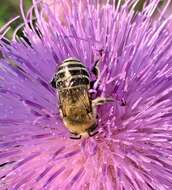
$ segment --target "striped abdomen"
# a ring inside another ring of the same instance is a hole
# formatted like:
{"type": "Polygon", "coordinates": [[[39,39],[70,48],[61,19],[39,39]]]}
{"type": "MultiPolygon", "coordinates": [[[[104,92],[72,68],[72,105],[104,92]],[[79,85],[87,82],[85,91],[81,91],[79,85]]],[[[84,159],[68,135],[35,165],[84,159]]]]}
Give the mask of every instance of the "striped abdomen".
{"type": "Polygon", "coordinates": [[[74,58],[69,58],[65,60],[64,61],[61,65],[60,65],[54,78],[53,77],[52,85],[56,88],[60,90],[61,89],[73,87],[81,85],[89,85],[89,74],[86,68],[78,59],[74,58]]]}

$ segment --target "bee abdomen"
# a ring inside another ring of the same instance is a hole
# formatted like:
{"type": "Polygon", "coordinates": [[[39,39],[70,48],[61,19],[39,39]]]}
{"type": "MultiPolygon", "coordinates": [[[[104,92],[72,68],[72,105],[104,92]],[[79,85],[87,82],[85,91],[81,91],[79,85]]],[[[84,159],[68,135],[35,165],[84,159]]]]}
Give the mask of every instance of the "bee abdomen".
{"type": "MultiPolygon", "coordinates": [[[[78,75],[85,76],[89,77],[88,72],[84,69],[82,69],[78,67],[74,69],[73,68],[68,70],[69,74],[70,72],[71,77],[76,76],[80,76],[78,75]]],[[[66,77],[66,71],[64,70],[62,70],[57,73],[58,74],[58,78],[61,79],[66,77]]]]}
{"type": "Polygon", "coordinates": [[[60,65],[58,70],[55,76],[56,89],[57,88],[68,88],[77,86],[82,85],[89,85],[90,80],[89,79],[89,74],[86,68],[78,59],[74,58],[69,58],[65,60],[64,61],[61,65],[60,65]]]}
{"type": "Polygon", "coordinates": [[[77,68],[77,67],[81,68],[85,68],[86,70],[86,67],[80,62],[81,61],[75,58],[67,58],[69,59],[65,59],[61,65],[59,66],[58,71],[62,70],[66,67],[71,68],[77,68]]]}

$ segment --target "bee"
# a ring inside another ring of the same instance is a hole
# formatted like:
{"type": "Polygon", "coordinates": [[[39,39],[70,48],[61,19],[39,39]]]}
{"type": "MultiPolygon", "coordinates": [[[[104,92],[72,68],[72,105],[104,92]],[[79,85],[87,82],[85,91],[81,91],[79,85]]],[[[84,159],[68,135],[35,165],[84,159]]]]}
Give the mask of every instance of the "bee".
{"type": "MultiPolygon", "coordinates": [[[[59,99],[59,106],[60,114],[63,120],[65,127],[70,131],[71,135],[70,139],[79,139],[86,134],[88,136],[93,136],[98,133],[97,128],[97,119],[96,106],[104,104],[114,100],[110,98],[99,97],[95,99],[92,99],[89,91],[91,83],[90,79],[90,75],[87,69],[84,64],[80,62],[77,58],[71,57],[64,60],[62,64],[58,68],[51,82],[52,87],[56,89],[59,99]]],[[[92,70],[98,75],[99,72],[97,65],[98,61],[92,70]]]]}

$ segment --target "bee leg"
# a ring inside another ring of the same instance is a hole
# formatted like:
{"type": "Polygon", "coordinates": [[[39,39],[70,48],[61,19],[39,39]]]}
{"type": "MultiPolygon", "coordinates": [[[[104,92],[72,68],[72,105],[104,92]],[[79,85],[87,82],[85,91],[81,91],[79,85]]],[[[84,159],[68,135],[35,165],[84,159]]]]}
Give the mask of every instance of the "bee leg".
{"type": "Polygon", "coordinates": [[[99,49],[101,50],[98,50],[99,54],[99,58],[96,60],[94,65],[92,69],[93,74],[97,77],[95,78],[98,78],[100,74],[99,65],[102,61],[103,54],[104,50],[103,49],[99,49]]]}
{"type": "Polygon", "coordinates": [[[87,132],[90,137],[94,136],[99,132],[95,129],[97,128],[97,124],[96,123],[94,124],[88,129],[87,128],[87,132]]]}
{"type": "Polygon", "coordinates": [[[120,106],[126,106],[127,104],[126,100],[123,96],[122,98],[118,97],[116,99],[120,104],[120,106]]]}
{"type": "Polygon", "coordinates": [[[99,67],[100,61],[99,59],[97,60],[96,61],[91,71],[92,71],[92,72],[96,77],[97,79],[100,73],[99,67]]]}
{"type": "Polygon", "coordinates": [[[77,139],[75,140],[80,139],[81,139],[81,135],[78,134],[74,132],[70,132],[72,135],[71,134],[70,139],[77,139]]]}
{"type": "Polygon", "coordinates": [[[125,99],[123,97],[121,100],[121,106],[126,106],[126,104],[127,104],[125,99]]]}
{"type": "Polygon", "coordinates": [[[93,100],[92,101],[93,106],[95,106],[102,105],[107,103],[114,102],[114,99],[112,98],[99,97],[93,100]]]}
{"type": "Polygon", "coordinates": [[[93,89],[94,85],[96,81],[97,80],[93,80],[91,81],[90,82],[90,89],[93,89]]]}
{"type": "Polygon", "coordinates": [[[96,76],[96,80],[92,80],[90,83],[90,89],[93,89],[94,85],[97,80],[98,77],[100,73],[99,67],[98,66],[100,61],[98,59],[95,63],[95,64],[92,69],[92,73],[96,76]]]}
{"type": "Polygon", "coordinates": [[[56,82],[54,78],[53,78],[51,82],[50,83],[53,88],[56,88],[56,82]]]}
{"type": "Polygon", "coordinates": [[[96,60],[94,65],[91,71],[93,71],[91,72],[95,75],[96,79],[96,80],[91,81],[90,84],[90,88],[93,88],[94,84],[97,80],[100,75],[100,71],[99,66],[102,61],[103,53],[103,49],[102,49],[98,51],[99,53],[99,57],[100,55],[99,59],[96,60]]]}
{"type": "Polygon", "coordinates": [[[100,132],[96,131],[94,132],[88,132],[88,134],[90,137],[94,136],[100,132]]]}

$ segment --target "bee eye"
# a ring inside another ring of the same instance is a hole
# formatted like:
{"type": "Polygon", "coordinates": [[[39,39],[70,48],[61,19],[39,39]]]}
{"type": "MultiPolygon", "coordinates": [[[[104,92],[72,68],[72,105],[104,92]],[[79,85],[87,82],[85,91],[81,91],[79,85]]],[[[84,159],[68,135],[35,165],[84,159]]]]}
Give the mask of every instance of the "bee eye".
{"type": "Polygon", "coordinates": [[[50,83],[53,88],[56,88],[56,82],[54,78],[50,83]]]}

